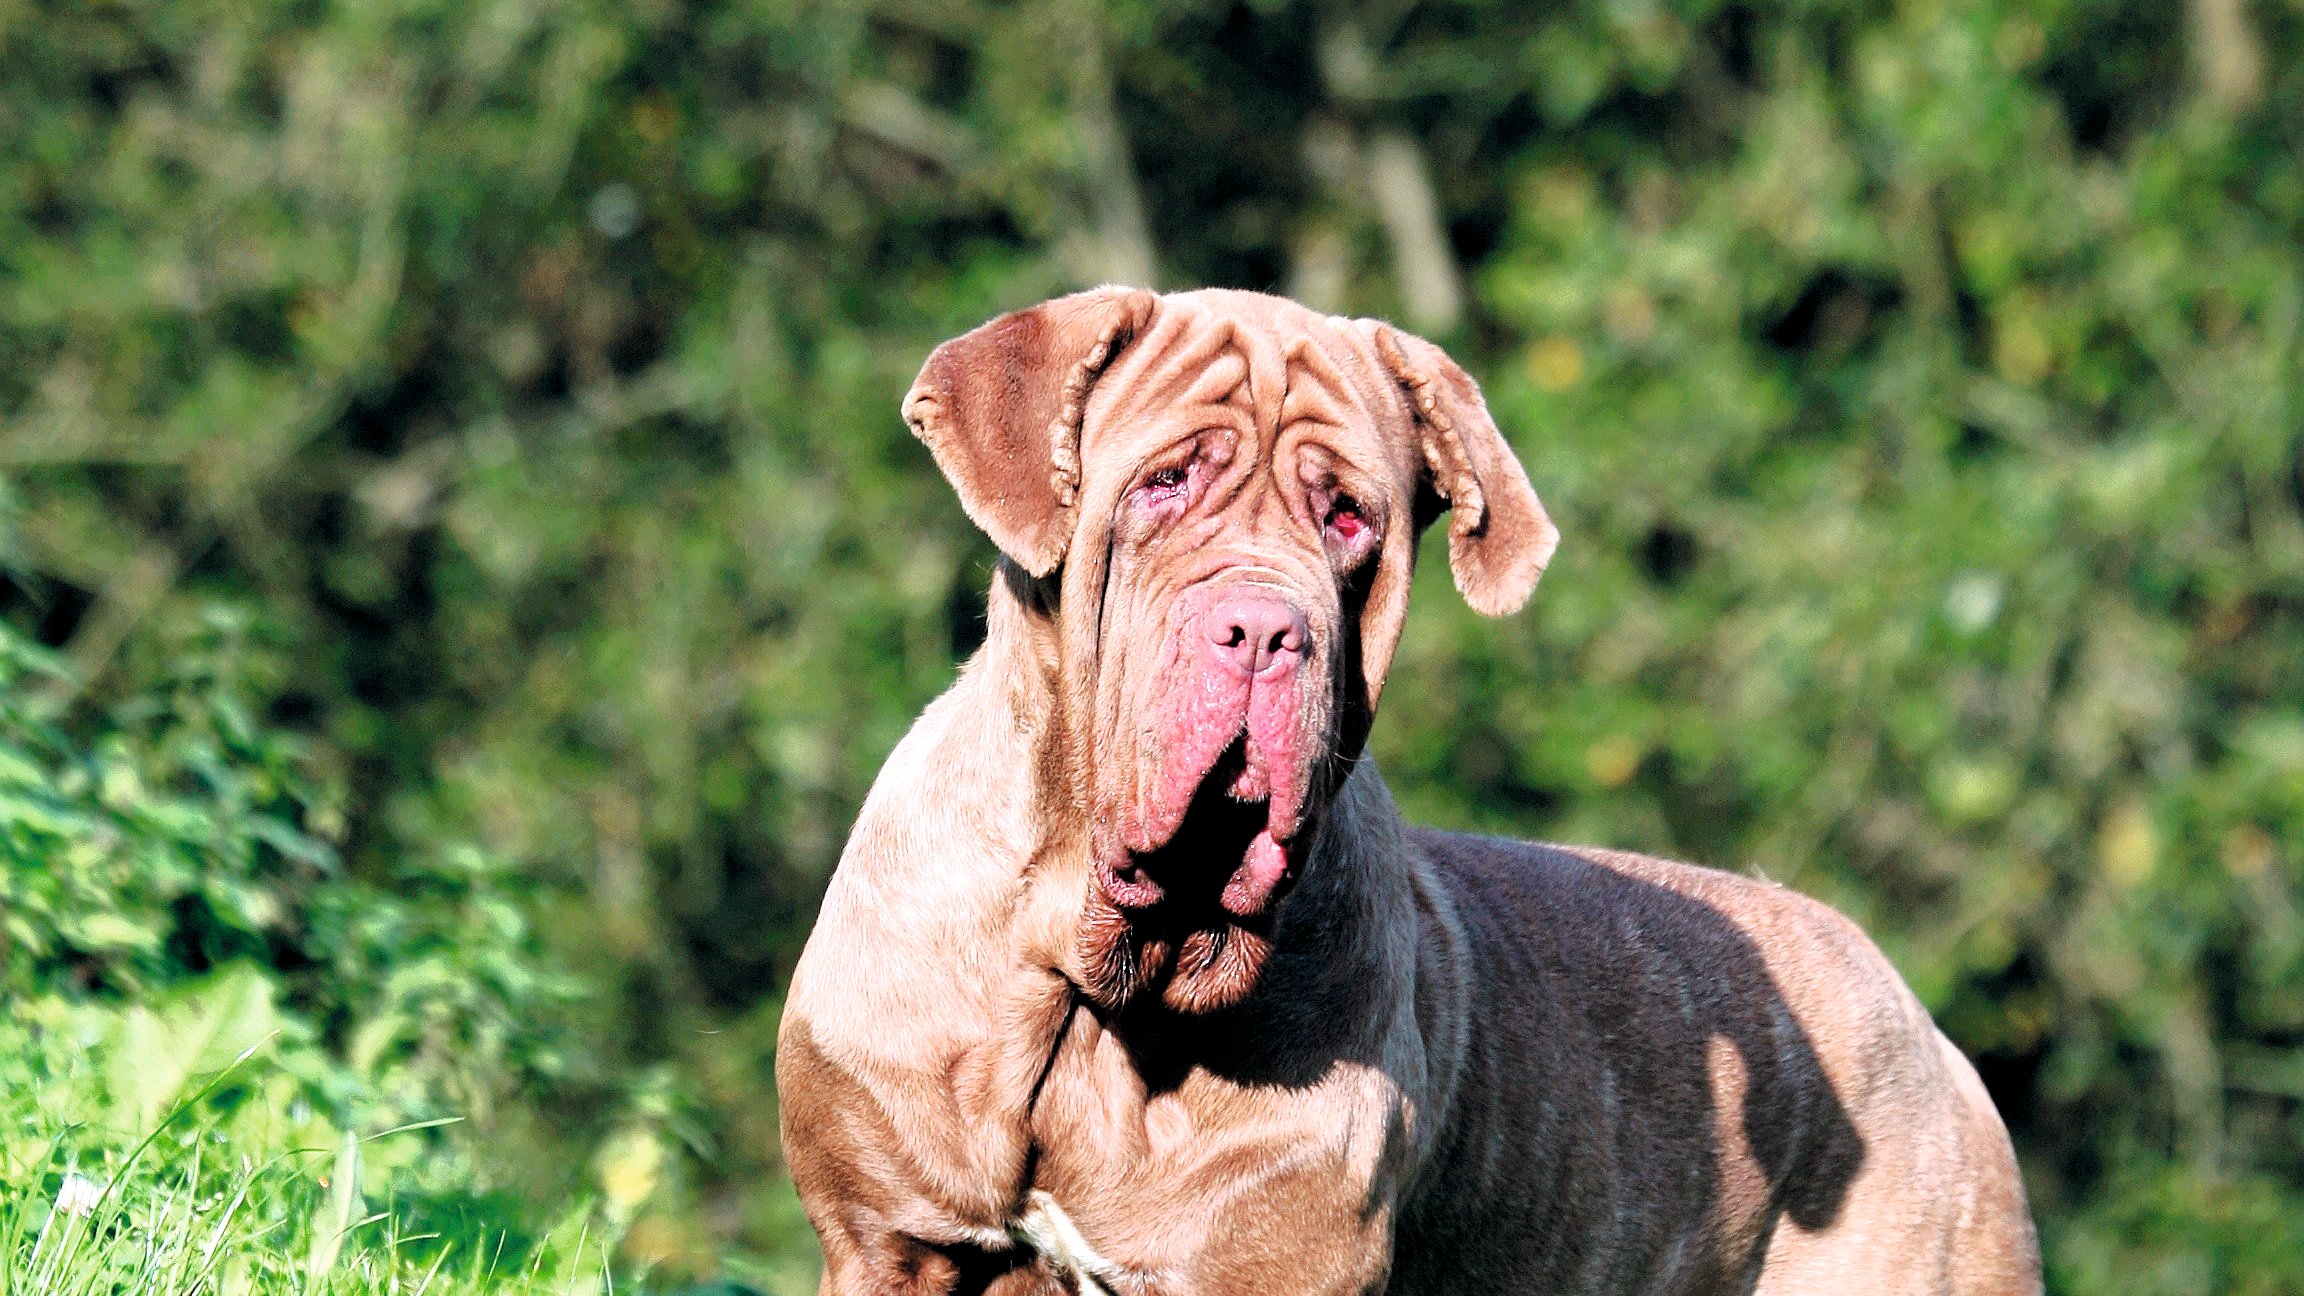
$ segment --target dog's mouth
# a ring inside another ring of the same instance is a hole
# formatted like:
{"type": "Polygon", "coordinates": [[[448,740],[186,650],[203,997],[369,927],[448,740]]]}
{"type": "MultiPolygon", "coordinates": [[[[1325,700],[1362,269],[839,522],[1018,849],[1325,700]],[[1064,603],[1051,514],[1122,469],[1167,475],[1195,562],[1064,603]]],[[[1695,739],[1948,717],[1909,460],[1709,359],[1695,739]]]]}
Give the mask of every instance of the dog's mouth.
{"type": "Polygon", "coordinates": [[[1252,918],[1267,911],[1298,871],[1294,848],[1302,818],[1284,781],[1276,806],[1274,773],[1244,733],[1235,735],[1200,778],[1171,833],[1143,849],[1123,848],[1101,863],[1099,879],[1112,902],[1125,909],[1144,909],[1163,904],[1197,904],[1212,895],[1216,904],[1235,917],[1252,918]]]}

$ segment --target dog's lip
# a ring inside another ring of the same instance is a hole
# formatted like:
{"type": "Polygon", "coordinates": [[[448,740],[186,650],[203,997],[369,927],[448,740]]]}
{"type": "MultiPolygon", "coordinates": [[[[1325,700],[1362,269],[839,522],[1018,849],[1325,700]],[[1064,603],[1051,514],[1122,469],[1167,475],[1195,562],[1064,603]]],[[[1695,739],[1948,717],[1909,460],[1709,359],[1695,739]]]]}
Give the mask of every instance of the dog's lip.
{"type": "MultiPolygon", "coordinates": [[[[1269,829],[1260,829],[1247,843],[1240,863],[1227,874],[1215,902],[1235,917],[1252,918],[1264,913],[1296,872],[1293,844],[1275,837],[1269,829]]],[[[1168,899],[1168,888],[1156,877],[1145,856],[1123,851],[1118,858],[1099,861],[1096,880],[1108,898],[1121,909],[1150,909],[1168,899]]]]}
{"type": "Polygon", "coordinates": [[[1172,842],[1203,799],[1220,794],[1235,802],[1264,802],[1269,808],[1266,826],[1276,841],[1286,843],[1301,830],[1306,792],[1300,772],[1275,768],[1270,754],[1251,738],[1249,716],[1243,714],[1204,766],[1190,772],[1192,792],[1177,799],[1150,796],[1150,781],[1140,784],[1120,822],[1117,847],[1138,855],[1154,854],[1172,842]],[[1174,809],[1154,809],[1166,803],[1174,809]]]}
{"type": "Polygon", "coordinates": [[[1261,564],[1232,561],[1217,565],[1226,577],[1199,597],[1179,602],[1166,627],[1170,650],[1161,674],[1148,690],[1141,750],[1116,762],[1134,773],[1095,830],[1095,873],[1109,898],[1124,908],[1144,908],[1173,898],[1197,905],[1215,903],[1244,916],[1263,910],[1294,870],[1290,861],[1305,820],[1317,736],[1302,732],[1309,691],[1323,668],[1318,660],[1301,663],[1302,678],[1242,678],[1184,651],[1198,642],[1191,630],[1205,603],[1235,586],[1265,588],[1295,604],[1280,573],[1261,564]]]}
{"type": "Polygon", "coordinates": [[[1165,888],[1152,878],[1134,853],[1123,851],[1117,860],[1103,859],[1098,862],[1098,882],[1109,899],[1123,909],[1143,909],[1158,904],[1165,896],[1165,888]]]}
{"type": "Polygon", "coordinates": [[[1238,917],[1252,917],[1266,910],[1282,887],[1294,874],[1293,858],[1287,844],[1278,839],[1267,828],[1251,840],[1242,862],[1233,873],[1219,897],[1221,906],[1238,917]]]}
{"type": "Polygon", "coordinates": [[[1294,796],[1275,804],[1273,776],[1242,732],[1226,745],[1202,775],[1183,811],[1157,840],[1142,832],[1135,844],[1124,841],[1098,859],[1098,879],[1110,899],[1122,908],[1146,908],[1168,899],[1170,888],[1198,879],[1219,884],[1216,902],[1237,916],[1250,917],[1262,912],[1294,871],[1292,848],[1302,820],[1294,796]],[[1194,828],[1205,831],[1207,855],[1194,850],[1194,828]],[[1166,857],[1172,849],[1192,851],[1188,858],[1166,857]]]}

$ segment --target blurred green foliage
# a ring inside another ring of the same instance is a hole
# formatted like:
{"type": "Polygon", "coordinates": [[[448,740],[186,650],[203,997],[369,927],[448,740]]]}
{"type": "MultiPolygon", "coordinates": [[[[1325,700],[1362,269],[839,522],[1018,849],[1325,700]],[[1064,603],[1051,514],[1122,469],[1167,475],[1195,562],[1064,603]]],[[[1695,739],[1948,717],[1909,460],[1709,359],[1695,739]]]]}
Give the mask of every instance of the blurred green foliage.
{"type": "Polygon", "coordinates": [[[2304,1277],[2304,370],[2304,12],[2293,0],[1655,3],[848,0],[843,3],[20,3],[0,7],[0,614],[49,654],[10,658],[8,846],[45,867],[8,880],[10,986],[131,1001],[219,959],[259,968],[348,1075],[448,1055],[410,1091],[473,1111],[501,1181],[541,1195],[585,1174],[629,1198],[631,1260],[805,1285],[808,1243],[777,1174],[768,1063],[781,976],[871,771],[979,632],[989,556],[893,413],[927,347],[999,310],[1105,278],[1285,289],[1321,307],[1393,316],[1442,340],[1478,374],[1566,537],[1530,613],[1483,624],[1429,571],[1374,743],[1405,803],[1425,818],[1757,867],[1865,921],[1982,1070],[2018,1139],[2058,1292],[2274,1292],[2304,1277]],[[221,711],[184,684],[220,598],[270,654],[221,711]]]}
{"type": "Polygon", "coordinates": [[[558,1211],[494,1190],[461,1124],[486,1132],[497,1096],[569,1078],[551,1043],[550,1014],[572,985],[549,971],[520,914],[467,847],[441,866],[402,865],[387,888],[344,875],[328,839],[344,831],[342,788],[307,744],[253,722],[248,703],[278,667],[243,617],[210,608],[173,634],[152,627],[164,662],[143,663],[136,690],[68,728],[48,716],[74,677],[54,656],[0,623],[0,1014],[0,1290],[38,1295],[100,1289],[196,1294],[388,1290],[443,1265],[449,1290],[599,1291],[602,1255],[581,1256],[576,1233],[620,1234],[630,1212],[575,1197],[558,1211]]]}
{"type": "MultiPolygon", "coordinates": [[[[11,1010],[0,1087],[56,1118],[13,1131],[20,1140],[66,1124],[90,1124],[132,1143],[244,1055],[258,1055],[262,1082],[229,1090],[213,1105],[263,1122],[272,1143],[331,1145],[339,1135],[455,1116],[485,1124],[501,1096],[571,1078],[550,1015],[574,987],[538,950],[525,918],[474,850],[441,843],[442,863],[402,861],[380,882],[345,875],[328,838],[344,831],[342,784],[315,761],[309,744],[253,723],[247,703],[265,656],[242,617],[211,609],[180,634],[162,634],[166,665],[151,664],[136,691],[74,733],[43,717],[47,695],[73,678],[55,657],[0,624],[0,965],[11,1010]]],[[[434,1141],[402,1140],[394,1165],[439,1162],[438,1188],[461,1190],[459,1152],[434,1141]]]]}

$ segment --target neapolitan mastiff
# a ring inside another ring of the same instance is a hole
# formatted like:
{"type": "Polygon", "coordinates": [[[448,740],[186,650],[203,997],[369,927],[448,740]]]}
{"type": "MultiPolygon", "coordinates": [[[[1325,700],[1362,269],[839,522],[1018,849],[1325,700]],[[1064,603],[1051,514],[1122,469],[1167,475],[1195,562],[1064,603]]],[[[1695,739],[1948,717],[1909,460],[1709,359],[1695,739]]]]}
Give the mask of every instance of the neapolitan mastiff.
{"type": "Polygon", "coordinates": [[[1433,345],[1377,322],[1328,317],[1259,293],[1104,288],[1001,317],[937,349],[905,403],[905,415],[1001,553],[983,647],[893,752],[863,808],[793,979],[776,1056],[787,1161],[824,1248],[826,1293],[1258,1293],[2030,1292],[2040,1285],[2034,1235],[2006,1134],[1979,1080],[1864,935],[1828,908],[1766,882],[1640,856],[1434,832],[1405,825],[1362,749],[1400,632],[1419,532],[1446,510],[1454,582],[1478,612],[1505,615],[1524,603],[1557,536],[1471,379],[1433,345]]]}

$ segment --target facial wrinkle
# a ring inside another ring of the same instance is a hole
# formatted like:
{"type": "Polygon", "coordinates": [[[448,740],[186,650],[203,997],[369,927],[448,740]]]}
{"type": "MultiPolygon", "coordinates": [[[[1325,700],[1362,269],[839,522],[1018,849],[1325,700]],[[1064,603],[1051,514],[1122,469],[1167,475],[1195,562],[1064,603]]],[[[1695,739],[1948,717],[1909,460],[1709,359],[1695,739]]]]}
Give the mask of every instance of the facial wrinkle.
{"type": "Polygon", "coordinates": [[[1251,358],[1241,345],[1241,333],[1228,321],[1221,321],[1210,333],[1207,343],[1208,353],[1199,372],[1191,378],[1184,392],[1183,403],[1187,405],[1238,405],[1241,389],[1252,384],[1254,367],[1251,358]]]}
{"type": "Polygon", "coordinates": [[[1258,457],[1268,456],[1275,443],[1278,430],[1282,425],[1282,411],[1287,395],[1288,363],[1272,330],[1248,330],[1243,340],[1248,362],[1248,379],[1251,401],[1251,417],[1258,457]]]}
{"type": "Polygon", "coordinates": [[[1248,495],[1245,524],[1252,530],[1261,526],[1265,501],[1256,487],[1259,479],[1278,473],[1274,457],[1286,395],[1287,365],[1270,330],[1235,328],[1227,321],[1230,343],[1244,364],[1243,382],[1232,395],[1245,424],[1232,468],[1221,491],[1212,493],[1210,515],[1231,508],[1244,494],[1248,495]]]}
{"type": "MultiPolygon", "coordinates": [[[[1126,371],[1121,380],[1099,383],[1092,411],[1096,428],[1115,437],[1153,423],[1176,423],[1198,411],[1211,413],[1223,407],[1245,380],[1247,365],[1229,321],[1209,321],[1204,310],[1188,304],[1163,312],[1155,326],[1122,356],[1126,371]]],[[[1191,426],[1179,426],[1176,431],[1192,432],[1191,426]]],[[[1229,418],[1214,421],[1230,424],[1229,418]]]]}
{"type": "Polygon", "coordinates": [[[1091,391],[1083,422],[1083,464],[1102,465],[1112,457],[1101,450],[1106,441],[1123,439],[1149,412],[1166,404],[1174,395],[1168,358],[1194,335],[1203,313],[1189,303],[1164,302],[1149,328],[1131,342],[1091,391]]]}
{"type": "Polygon", "coordinates": [[[1308,337],[1291,342],[1284,361],[1288,374],[1279,420],[1284,427],[1307,421],[1333,427],[1343,427],[1348,412],[1355,403],[1348,381],[1325,350],[1308,337]]]}

